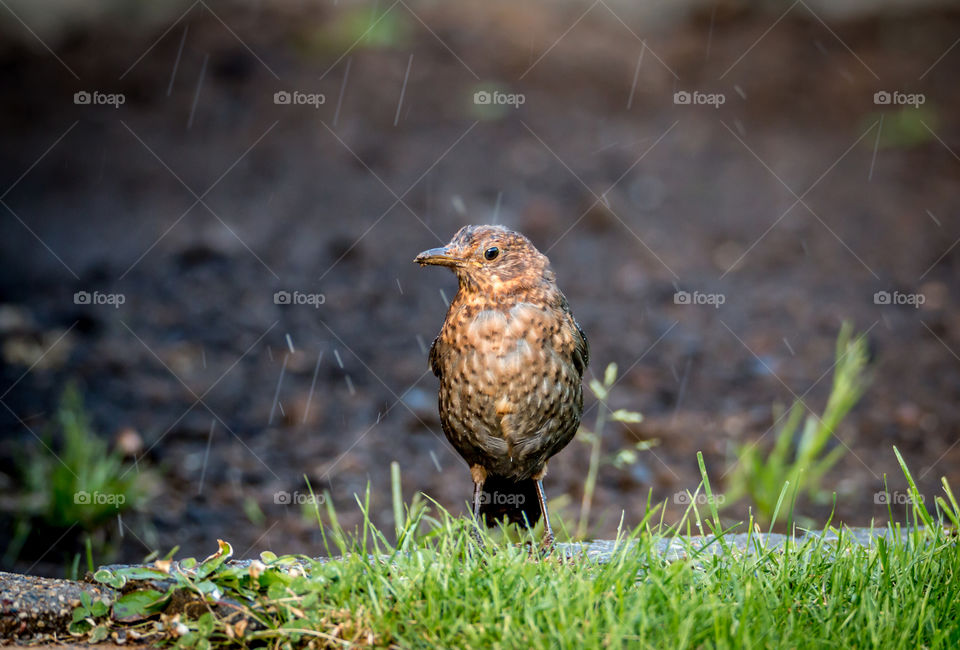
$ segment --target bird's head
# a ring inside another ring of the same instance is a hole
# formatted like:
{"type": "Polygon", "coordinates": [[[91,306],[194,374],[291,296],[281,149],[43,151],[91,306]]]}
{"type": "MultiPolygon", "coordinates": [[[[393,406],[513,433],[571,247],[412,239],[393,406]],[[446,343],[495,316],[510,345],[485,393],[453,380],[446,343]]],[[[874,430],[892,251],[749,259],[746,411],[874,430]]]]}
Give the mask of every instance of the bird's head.
{"type": "Polygon", "coordinates": [[[521,234],[498,225],[468,225],[460,229],[446,246],[423,251],[413,261],[422,265],[448,266],[457,274],[461,289],[468,291],[481,291],[487,294],[502,295],[553,285],[554,276],[546,256],[539,252],[529,240],[521,234]]]}

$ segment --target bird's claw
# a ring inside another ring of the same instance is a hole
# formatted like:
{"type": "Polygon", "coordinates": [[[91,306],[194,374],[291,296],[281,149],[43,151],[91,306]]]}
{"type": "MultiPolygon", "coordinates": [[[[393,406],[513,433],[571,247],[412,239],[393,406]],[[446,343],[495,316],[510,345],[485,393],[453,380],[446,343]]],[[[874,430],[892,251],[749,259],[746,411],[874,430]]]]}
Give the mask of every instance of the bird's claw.
{"type": "Polygon", "coordinates": [[[483,538],[478,528],[475,524],[470,530],[470,536],[480,550],[485,550],[485,545],[483,538]]]}

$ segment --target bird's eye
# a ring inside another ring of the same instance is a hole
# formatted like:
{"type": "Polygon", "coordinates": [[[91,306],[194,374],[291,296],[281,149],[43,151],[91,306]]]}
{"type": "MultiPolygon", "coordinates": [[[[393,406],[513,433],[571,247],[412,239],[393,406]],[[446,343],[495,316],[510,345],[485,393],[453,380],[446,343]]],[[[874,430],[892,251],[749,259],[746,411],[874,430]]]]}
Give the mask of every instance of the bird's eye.
{"type": "Polygon", "coordinates": [[[499,248],[495,247],[490,247],[484,251],[484,256],[486,260],[491,261],[497,258],[500,252],[499,248]]]}

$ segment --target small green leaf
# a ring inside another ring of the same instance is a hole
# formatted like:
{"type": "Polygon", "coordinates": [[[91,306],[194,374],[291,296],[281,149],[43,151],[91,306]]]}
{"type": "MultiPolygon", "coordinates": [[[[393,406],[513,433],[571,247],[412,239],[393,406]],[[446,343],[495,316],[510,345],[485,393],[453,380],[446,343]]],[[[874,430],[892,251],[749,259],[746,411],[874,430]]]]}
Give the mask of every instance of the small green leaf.
{"type": "Polygon", "coordinates": [[[277,558],[276,554],[270,551],[264,551],[260,553],[260,558],[263,563],[268,564],[274,562],[277,558]]]}
{"type": "Polygon", "coordinates": [[[106,584],[116,589],[120,589],[126,584],[127,578],[123,574],[115,573],[105,569],[99,569],[94,575],[94,579],[99,582],[106,584]]]}
{"type": "Polygon", "coordinates": [[[68,628],[68,632],[73,635],[85,635],[92,627],[88,621],[82,619],[80,620],[76,620],[70,624],[68,628]]]}
{"type": "Polygon", "coordinates": [[[267,592],[268,598],[272,600],[277,600],[287,596],[287,585],[281,582],[274,582],[269,585],[267,592]]]}
{"type": "Polygon", "coordinates": [[[233,550],[229,543],[222,540],[218,540],[218,548],[217,552],[204,560],[200,565],[197,570],[198,577],[205,578],[216,571],[232,556],[233,550]]]}
{"type": "Polygon", "coordinates": [[[204,636],[208,636],[213,633],[215,626],[215,620],[211,613],[205,612],[197,621],[197,631],[204,636]]]}
{"type": "Polygon", "coordinates": [[[637,460],[637,455],[632,449],[620,449],[617,453],[613,461],[613,464],[616,468],[621,469],[626,466],[634,464],[637,460]]]}
{"type": "Polygon", "coordinates": [[[120,597],[113,605],[113,618],[119,621],[130,622],[144,619],[162,610],[169,598],[170,592],[165,593],[152,589],[146,589],[128,593],[120,597]]]}
{"type": "Polygon", "coordinates": [[[618,367],[616,363],[609,363],[605,370],[604,379],[604,383],[605,387],[609,389],[616,381],[617,376],[618,372],[618,367]]]}
{"type": "Polygon", "coordinates": [[[116,570],[116,575],[122,575],[128,580],[165,580],[169,578],[169,575],[160,570],[146,567],[132,566],[116,570]]]}
{"type": "Polygon", "coordinates": [[[605,401],[607,399],[608,393],[606,389],[599,381],[595,379],[591,379],[589,383],[589,387],[594,393],[597,399],[601,401],[605,401]]]}
{"type": "Polygon", "coordinates": [[[93,629],[90,635],[90,642],[95,643],[102,641],[106,639],[108,635],[108,628],[103,625],[99,625],[93,629]]]}
{"type": "Polygon", "coordinates": [[[641,413],[624,409],[618,409],[611,414],[611,420],[630,423],[638,423],[643,421],[643,416],[641,413]]]}
{"type": "Polygon", "coordinates": [[[92,604],[92,598],[89,592],[82,592],[80,598],[83,608],[89,611],[92,604]]]}
{"type": "Polygon", "coordinates": [[[217,584],[209,580],[204,580],[194,585],[203,595],[208,596],[216,600],[220,599],[221,592],[217,584]]]}
{"type": "Polygon", "coordinates": [[[106,615],[109,610],[109,604],[101,600],[95,600],[91,608],[90,612],[93,617],[100,617],[106,615]]]}

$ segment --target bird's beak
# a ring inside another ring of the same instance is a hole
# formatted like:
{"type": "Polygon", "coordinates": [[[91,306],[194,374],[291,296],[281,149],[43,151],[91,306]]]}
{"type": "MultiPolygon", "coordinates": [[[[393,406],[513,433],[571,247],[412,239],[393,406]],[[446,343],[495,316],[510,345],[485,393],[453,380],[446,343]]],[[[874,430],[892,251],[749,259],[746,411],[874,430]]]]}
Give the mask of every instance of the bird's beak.
{"type": "Polygon", "coordinates": [[[434,265],[456,267],[463,265],[463,260],[454,254],[450,246],[447,246],[430,249],[422,252],[415,257],[414,262],[422,266],[429,265],[434,265]]]}

